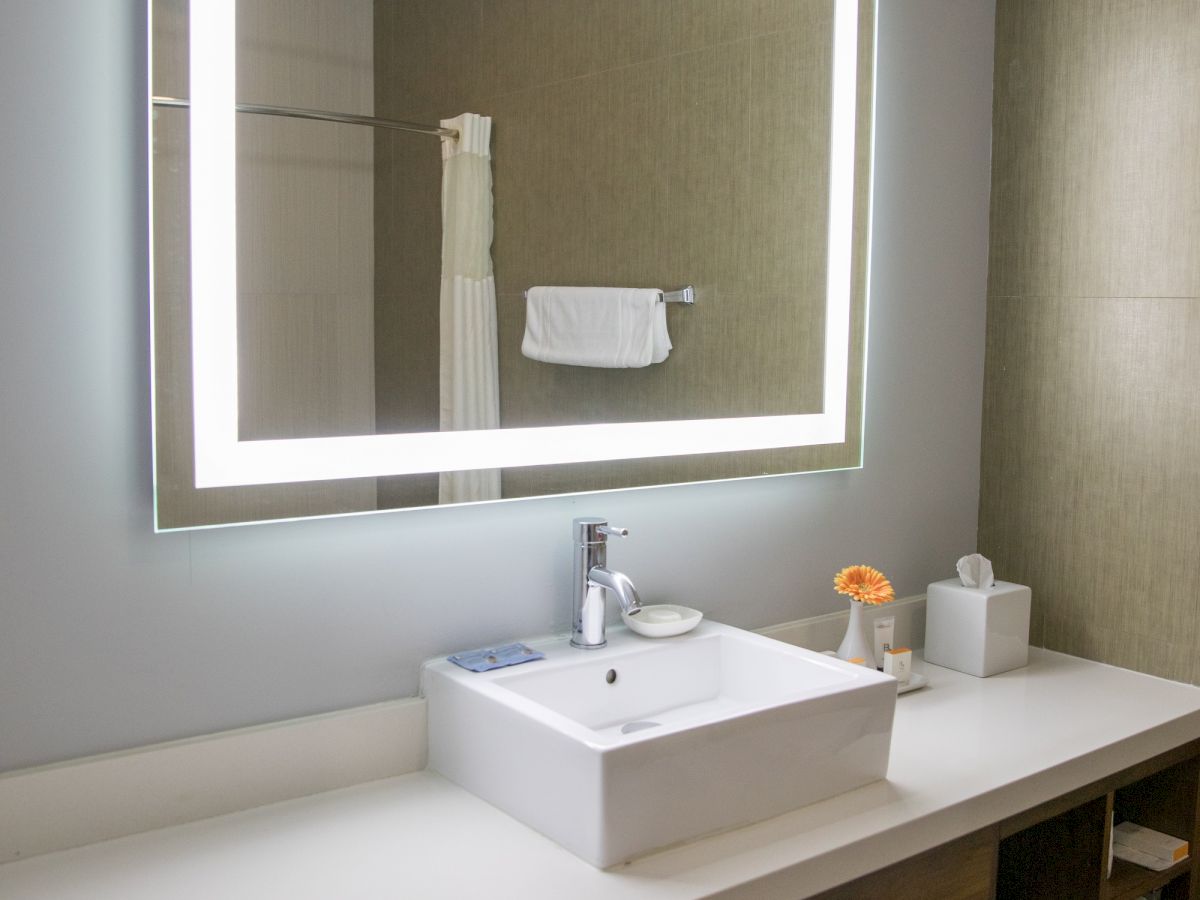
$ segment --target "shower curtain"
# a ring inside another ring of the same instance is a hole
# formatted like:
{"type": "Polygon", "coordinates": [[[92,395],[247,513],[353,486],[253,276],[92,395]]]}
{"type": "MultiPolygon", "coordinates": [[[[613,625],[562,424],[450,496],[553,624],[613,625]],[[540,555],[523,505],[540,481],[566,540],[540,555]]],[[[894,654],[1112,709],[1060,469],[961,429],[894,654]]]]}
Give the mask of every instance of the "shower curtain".
{"type": "MultiPolygon", "coordinates": [[[[499,404],[496,300],[490,249],[493,233],[490,149],[491,118],[468,113],[442,122],[442,126],[458,130],[459,140],[443,139],[442,227],[443,233],[440,303],[440,427],[442,431],[495,428],[499,427],[499,404]]],[[[439,503],[491,500],[500,498],[500,471],[496,469],[442,472],[439,479],[439,503]]]]}

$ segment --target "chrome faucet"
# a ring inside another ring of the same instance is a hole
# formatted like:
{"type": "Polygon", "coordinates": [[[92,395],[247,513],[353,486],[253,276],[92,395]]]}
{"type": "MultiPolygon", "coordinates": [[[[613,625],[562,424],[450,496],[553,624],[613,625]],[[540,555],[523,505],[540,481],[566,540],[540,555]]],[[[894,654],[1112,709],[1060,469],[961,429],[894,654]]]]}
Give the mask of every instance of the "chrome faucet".
{"type": "Polygon", "coordinates": [[[597,649],[606,646],[605,617],[606,610],[605,595],[608,591],[615,594],[623,612],[631,616],[641,611],[640,598],[631,580],[621,572],[609,570],[606,566],[607,537],[611,536],[626,537],[628,529],[609,526],[605,519],[597,517],[582,517],[573,520],[574,549],[573,610],[571,646],[584,649],[597,649]]]}

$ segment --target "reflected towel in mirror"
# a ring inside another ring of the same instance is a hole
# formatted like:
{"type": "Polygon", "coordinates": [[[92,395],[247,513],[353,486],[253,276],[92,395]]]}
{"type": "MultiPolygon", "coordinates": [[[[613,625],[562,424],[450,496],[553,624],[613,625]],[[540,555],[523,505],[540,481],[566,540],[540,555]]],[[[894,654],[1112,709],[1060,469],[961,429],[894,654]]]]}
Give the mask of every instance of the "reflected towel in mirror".
{"type": "Polygon", "coordinates": [[[526,326],[521,352],[528,358],[548,363],[609,368],[641,367],[664,361],[672,348],[667,330],[666,309],[659,291],[654,289],[538,286],[526,291],[526,326]]]}

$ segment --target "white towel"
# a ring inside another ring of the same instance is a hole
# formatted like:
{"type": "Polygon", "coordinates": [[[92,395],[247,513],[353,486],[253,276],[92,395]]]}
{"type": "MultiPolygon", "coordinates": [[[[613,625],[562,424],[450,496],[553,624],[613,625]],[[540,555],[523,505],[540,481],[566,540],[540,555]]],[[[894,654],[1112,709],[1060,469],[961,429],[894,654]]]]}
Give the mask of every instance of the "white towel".
{"type": "Polygon", "coordinates": [[[526,357],[547,363],[610,368],[641,367],[664,361],[672,348],[667,329],[665,305],[658,290],[648,289],[578,287],[531,287],[526,294],[526,327],[521,351],[526,357]]]}

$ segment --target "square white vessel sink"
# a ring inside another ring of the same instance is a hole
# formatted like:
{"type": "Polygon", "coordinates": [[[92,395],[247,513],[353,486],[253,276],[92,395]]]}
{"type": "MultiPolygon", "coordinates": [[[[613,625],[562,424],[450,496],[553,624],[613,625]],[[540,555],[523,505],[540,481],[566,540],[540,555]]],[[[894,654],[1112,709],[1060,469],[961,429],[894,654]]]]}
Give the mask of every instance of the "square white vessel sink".
{"type": "Polygon", "coordinates": [[[484,673],[473,673],[441,659],[424,664],[421,687],[428,702],[430,767],[597,866],[606,867],[671,844],[767,818],[886,777],[897,685],[889,676],[732,627],[706,621],[689,634],[657,641],[640,637],[623,628],[610,629],[608,647],[589,651],[570,647],[567,638],[533,643],[546,659],[484,673]]]}

